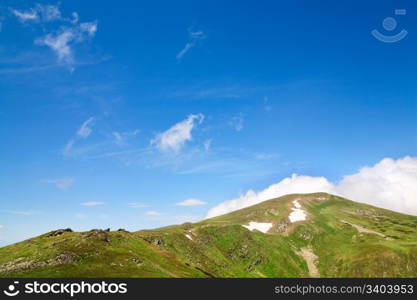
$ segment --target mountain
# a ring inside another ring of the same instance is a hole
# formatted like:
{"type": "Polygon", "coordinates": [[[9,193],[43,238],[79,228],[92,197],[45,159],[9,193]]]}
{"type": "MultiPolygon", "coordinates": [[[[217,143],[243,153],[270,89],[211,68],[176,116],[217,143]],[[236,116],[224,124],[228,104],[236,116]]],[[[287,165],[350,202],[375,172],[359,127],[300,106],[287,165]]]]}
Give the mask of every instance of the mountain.
{"type": "Polygon", "coordinates": [[[351,201],[343,198],[323,193],[309,194],[293,194],[274,199],[227,214],[192,224],[188,223],[146,231],[129,232],[125,231],[93,230],[86,232],[73,232],[69,229],[58,230],[12,245],[0,248],[0,277],[417,277],[417,217],[402,214],[351,201]]]}

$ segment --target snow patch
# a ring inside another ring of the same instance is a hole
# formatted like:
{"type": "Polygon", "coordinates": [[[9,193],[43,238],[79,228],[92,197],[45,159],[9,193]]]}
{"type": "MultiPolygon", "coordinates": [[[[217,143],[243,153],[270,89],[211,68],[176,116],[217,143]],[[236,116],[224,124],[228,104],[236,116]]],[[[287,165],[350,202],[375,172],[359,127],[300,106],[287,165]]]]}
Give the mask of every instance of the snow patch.
{"type": "Polygon", "coordinates": [[[189,234],[185,234],[185,237],[189,239],[189,240],[193,240],[192,236],[189,234]]]}
{"type": "Polygon", "coordinates": [[[248,225],[241,225],[244,227],[250,230],[251,231],[257,230],[261,232],[265,233],[274,225],[271,223],[261,223],[252,221],[248,223],[250,224],[248,225]]]}
{"type": "Polygon", "coordinates": [[[290,222],[292,223],[306,220],[307,215],[305,211],[302,209],[301,204],[297,201],[299,200],[294,200],[293,202],[293,206],[292,211],[289,216],[290,222]]]}

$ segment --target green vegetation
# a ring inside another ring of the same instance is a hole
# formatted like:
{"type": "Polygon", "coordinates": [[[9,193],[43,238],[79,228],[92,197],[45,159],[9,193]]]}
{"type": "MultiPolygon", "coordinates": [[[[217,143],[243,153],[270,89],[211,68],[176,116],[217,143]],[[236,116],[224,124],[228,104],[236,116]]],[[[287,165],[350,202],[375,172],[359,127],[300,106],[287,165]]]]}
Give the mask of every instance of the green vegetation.
{"type": "Polygon", "coordinates": [[[303,195],[289,195],[268,201],[224,215],[193,224],[189,223],[147,231],[134,232],[93,230],[86,232],[73,232],[69,230],[59,230],[12,245],[0,249],[0,277],[307,277],[312,276],[331,277],[417,277],[417,217],[397,213],[322,193],[303,195]],[[293,203],[297,199],[307,213],[307,220],[291,223],[288,219],[293,203]],[[252,221],[273,224],[268,232],[251,231],[242,226],[252,221]]]}

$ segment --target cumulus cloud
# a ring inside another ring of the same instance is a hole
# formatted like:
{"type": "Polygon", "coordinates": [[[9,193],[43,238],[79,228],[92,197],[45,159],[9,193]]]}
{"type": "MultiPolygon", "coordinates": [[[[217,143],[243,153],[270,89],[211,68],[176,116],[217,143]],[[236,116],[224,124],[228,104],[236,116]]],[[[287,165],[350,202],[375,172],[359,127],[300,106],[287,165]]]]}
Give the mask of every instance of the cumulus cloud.
{"type": "Polygon", "coordinates": [[[192,48],[198,45],[198,43],[206,37],[205,33],[201,30],[194,30],[193,28],[189,28],[188,30],[189,40],[185,45],[182,50],[178,53],[176,57],[178,61],[182,59],[187,52],[192,48]]]}
{"type": "Polygon", "coordinates": [[[92,130],[92,126],[95,119],[94,117],[91,117],[84,122],[83,123],[77,132],[77,136],[81,137],[82,138],[86,138],[91,134],[92,130]]]}
{"type": "Polygon", "coordinates": [[[204,114],[191,114],[184,120],[174,125],[170,128],[164,132],[157,135],[151,142],[151,144],[156,146],[160,151],[165,152],[172,152],[176,153],[180,151],[186,142],[192,140],[192,131],[195,126],[195,122],[202,123],[204,119],[204,114]]]}
{"type": "Polygon", "coordinates": [[[337,193],[355,201],[361,202],[408,214],[417,215],[417,157],[407,157],[396,160],[389,158],[384,159],[372,167],[365,167],[360,169],[358,173],[344,177],[340,183],[336,187],[337,193]]]}
{"type": "Polygon", "coordinates": [[[43,183],[55,185],[54,186],[57,188],[62,189],[66,189],[73,185],[75,183],[75,179],[73,178],[60,178],[58,179],[52,179],[44,180],[43,183]]]}
{"type": "Polygon", "coordinates": [[[85,202],[80,205],[84,206],[91,207],[104,205],[106,203],[102,202],[91,201],[89,202],[85,202]]]}
{"type": "Polygon", "coordinates": [[[417,157],[405,157],[397,160],[386,158],[371,167],[365,167],[361,169],[355,174],[346,176],[338,183],[333,183],[323,177],[315,177],[298,175],[294,174],[290,177],[284,179],[277,183],[272,185],[261,191],[250,190],[238,198],[224,202],[209,210],[207,217],[212,217],[220,215],[288,194],[295,193],[302,193],[325,192],[339,195],[352,200],[408,214],[417,215],[417,157]]]}
{"type": "Polygon", "coordinates": [[[189,199],[187,199],[180,202],[176,203],[177,206],[199,206],[204,205],[207,203],[199,199],[191,198],[189,199]]]}
{"type": "Polygon", "coordinates": [[[284,179],[277,183],[270,186],[263,190],[258,192],[253,190],[249,190],[238,198],[224,202],[209,210],[207,217],[212,217],[224,214],[236,210],[260,203],[261,202],[282,196],[287,194],[298,193],[333,192],[333,184],[323,177],[300,176],[300,175],[293,174],[292,176],[284,179]]]}

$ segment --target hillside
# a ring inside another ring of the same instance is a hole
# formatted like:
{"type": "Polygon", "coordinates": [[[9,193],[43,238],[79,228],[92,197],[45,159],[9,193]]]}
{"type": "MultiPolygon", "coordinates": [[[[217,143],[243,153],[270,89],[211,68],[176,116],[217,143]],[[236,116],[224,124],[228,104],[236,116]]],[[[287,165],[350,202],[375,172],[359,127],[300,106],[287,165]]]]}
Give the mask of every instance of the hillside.
{"type": "Polygon", "coordinates": [[[401,214],[359,203],[324,193],[297,195],[293,194],[274,199],[224,215],[193,224],[189,223],[147,231],[129,232],[122,230],[116,231],[94,230],[86,232],[73,232],[69,230],[58,230],[15,244],[0,249],[0,277],[417,277],[417,217],[401,214]]]}

